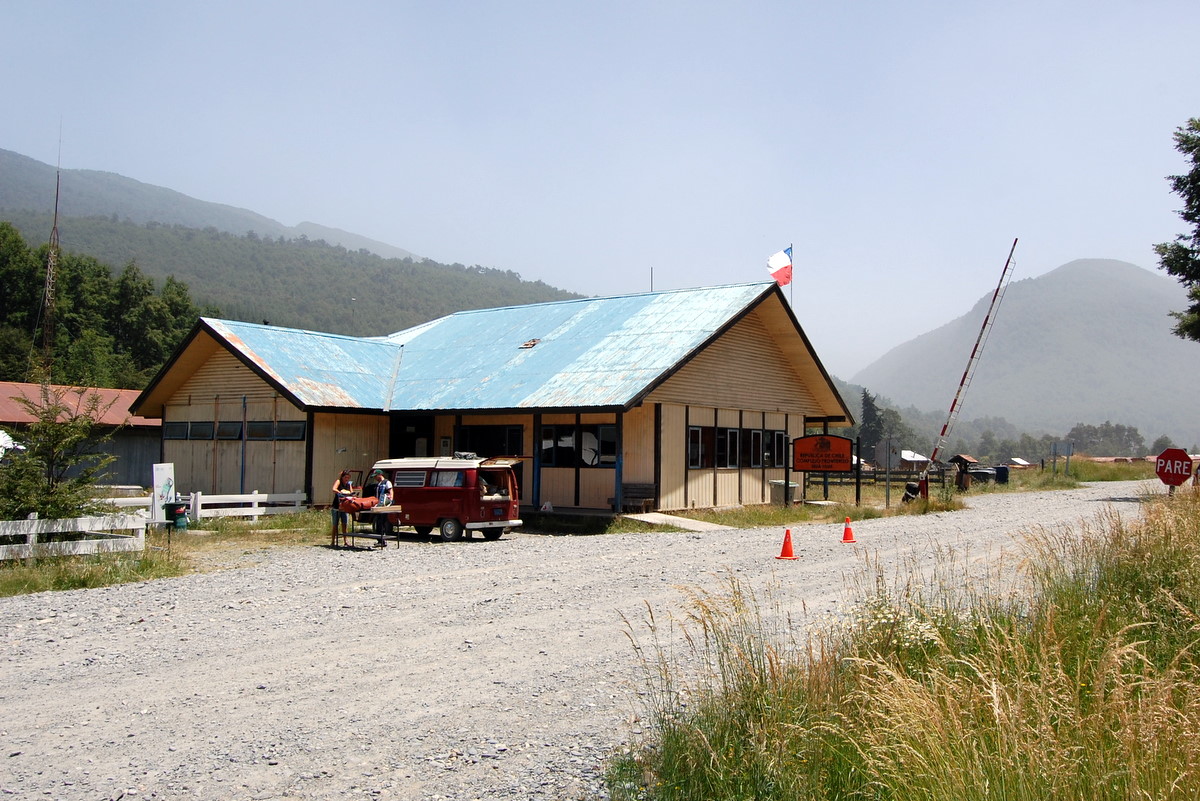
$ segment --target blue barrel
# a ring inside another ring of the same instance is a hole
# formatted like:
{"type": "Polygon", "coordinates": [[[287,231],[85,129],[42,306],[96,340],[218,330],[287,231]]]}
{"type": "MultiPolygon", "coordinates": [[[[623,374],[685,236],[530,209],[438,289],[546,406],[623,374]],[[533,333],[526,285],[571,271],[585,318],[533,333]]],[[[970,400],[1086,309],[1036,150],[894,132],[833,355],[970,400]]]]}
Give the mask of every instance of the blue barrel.
{"type": "Polygon", "coordinates": [[[1009,466],[1005,465],[997,465],[995,468],[995,480],[997,484],[1007,484],[1009,479],[1009,466]]]}

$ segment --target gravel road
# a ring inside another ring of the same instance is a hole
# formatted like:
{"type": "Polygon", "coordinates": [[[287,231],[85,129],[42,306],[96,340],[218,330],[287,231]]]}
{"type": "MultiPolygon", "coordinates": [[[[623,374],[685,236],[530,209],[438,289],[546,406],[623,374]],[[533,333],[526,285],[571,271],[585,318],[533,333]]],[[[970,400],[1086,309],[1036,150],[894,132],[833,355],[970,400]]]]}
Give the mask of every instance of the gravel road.
{"type": "Polygon", "coordinates": [[[605,797],[601,778],[606,755],[638,729],[640,671],[621,616],[642,622],[647,605],[664,614],[681,608],[681,587],[717,587],[730,572],[754,588],[772,583],[787,606],[813,613],[836,612],[867,557],[885,567],[925,559],[949,547],[982,565],[1011,550],[1020,534],[1036,526],[1070,526],[1110,508],[1133,515],[1143,494],[1164,492],[1152,481],[1096,484],[1072,491],[972,496],[966,511],[855,522],[856,545],[842,544],[842,524],[800,525],[791,530],[797,561],[781,561],[782,528],[590,536],[510,535],[501,540],[437,544],[411,539],[381,550],[281,548],[240,553],[226,569],[173,579],[96,589],[0,599],[0,739],[0,797],[68,799],[194,798],[207,799],[568,799],[605,797]]]}

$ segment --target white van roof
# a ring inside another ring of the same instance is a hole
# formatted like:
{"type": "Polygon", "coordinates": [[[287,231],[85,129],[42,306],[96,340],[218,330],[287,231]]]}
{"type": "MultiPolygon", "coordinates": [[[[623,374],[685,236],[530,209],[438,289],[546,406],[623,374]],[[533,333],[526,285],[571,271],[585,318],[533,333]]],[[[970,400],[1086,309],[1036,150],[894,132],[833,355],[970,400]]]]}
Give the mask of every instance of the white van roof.
{"type": "Polygon", "coordinates": [[[410,457],[381,460],[374,465],[372,470],[426,470],[430,469],[457,470],[469,469],[481,467],[512,467],[521,461],[521,457],[511,457],[474,458],[430,457],[410,457]]]}

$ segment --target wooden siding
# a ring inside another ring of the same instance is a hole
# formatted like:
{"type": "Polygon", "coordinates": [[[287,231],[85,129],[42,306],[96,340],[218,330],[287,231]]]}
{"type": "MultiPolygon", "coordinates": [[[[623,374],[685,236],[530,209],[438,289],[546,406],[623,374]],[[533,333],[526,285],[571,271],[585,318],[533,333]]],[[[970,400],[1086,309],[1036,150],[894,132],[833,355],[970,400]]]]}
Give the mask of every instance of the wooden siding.
{"type": "MultiPolygon", "coordinates": [[[[235,399],[240,404],[243,395],[248,401],[272,399],[279,396],[276,390],[229,352],[219,349],[191,375],[170,398],[169,403],[173,405],[210,402],[217,396],[231,402],[235,399]]],[[[298,415],[286,419],[304,419],[303,411],[296,409],[298,415]]]]}
{"type": "Polygon", "coordinates": [[[646,402],[680,403],[722,408],[787,412],[794,415],[818,415],[824,413],[801,378],[794,363],[785,356],[764,320],[764,311],[760,308],[745,317],[723,336],[711,344],[649,395],[646,402]]]}
{"type": "Polygon", "coordinates": [[[656,478],[654,472],[654,451],[655,435],[654,428],[655,418],[653,405],[643,405],[633,409],[624,415],[622,423],[623,483],[654,483],[656,478]]]}
{"type": "Polygon", "coordinates": [[[660,487],[660,509],[667,510],[684,509],[688,507],[687,480],[689,471],[687,467],[687,428],[686,407],[678,404],[663,404],[661,408],[661,423],[662,457],[660,487]]]}
{"type": "Polygon", "coordinates": [[[390,421],[385,415],[319,413],[314,415],[312,480],[314,488],[313,503],[328,504],[332,498],[332,485],[341,469],[363,470],[363,480],[374,463],[388,457],[390,421]]]}
{"type": "Polygon", "coordinates": [[[580,501],[578,506],[590,509],[611,509],[608,499],[614,497],[615,487],[614,479],[615,471],[609,468],[584,468],[579,471],[580,501]]]}
{"type": "MultiPolygon", "coordinates": [[[[182,492],[196,491],[221,494],[257,491],[267,493],[304,491],[305,463],[305,441],[173,440],[163,442],[163,459],[174,464],[177,484],[182,492]]],[[[167,399],[163,409],[165,422],[223,422],[304,421],[306,413],[286,400],[261,378],[225,350],[217,350],[167,399]]]]}
{"type": "Polygon", "coordinates": [[[541,474],[541,485],[540,500],[544,505],[547,501],[556,507],[575,507],[575,470],[571,468],[543,467],[541,474]]]}

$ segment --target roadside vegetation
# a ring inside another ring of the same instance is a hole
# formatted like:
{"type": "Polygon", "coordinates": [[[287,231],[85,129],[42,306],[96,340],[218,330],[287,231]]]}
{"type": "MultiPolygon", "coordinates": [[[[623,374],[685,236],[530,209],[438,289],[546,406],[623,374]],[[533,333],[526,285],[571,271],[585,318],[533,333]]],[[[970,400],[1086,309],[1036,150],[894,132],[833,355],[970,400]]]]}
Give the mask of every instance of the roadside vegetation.
{"type": "MultiPolygon", "coordinates": [[[[0,596],[52,590],[66,590],[161,578],[208,570],[229,562],[223,555],[247,555],[266,548],[288,546],[322,546],[329,543],[328,514],[322,510],[266,517],[256,522],[235,518],[204,519],[202,529],[168,533],[152,527],[147,533],[147,550],[142,554],[114,554],[80,557],[66,557],[0,563],[0,596]]],[[[901,504],[902,486],[892,488],[890,508],[884,509],[885,493],[883,486],[863,485],[863,506],[855,506],[853,486],[830,486],[830,504],[809,504],[790,507],[766,505],[687,513],[688,517],[734,527],[768,527],[877,518],[889,514],[919,514],[957,509],[963,506],[963,496],[950,485],[931,485],[931,499],[901,504]]],[[[596,516],[534,512],[524,515],[523,533],[560,536],[613,534],[679,530],[669,526],[654,525],[622,516],[596,516]]],[[[1033,470],[1013,472],[1009,485],[976,485],[969,492],[1024,491],[1067,488],[1078,485],[1073,477],[1033,470]]],[[[1079,474],[1082,480],[1127,480],[1153,477],[1152,464],[1098,464],[1073,461],[1072,474],[1079,474]]],[[[821,489],[810,487],[809,499],[823,499],[821,489]]]]}
{"type": "Polygon", "coordinates": [[[1030,536],[1020,593],[1000,577],[971,581],[956,565],[942,565],[937,576],[888,576],[873,568],[862,580],[854,615],[802,625],[781,613],[775,598],[757,598],[734,576],[716,593],[691,592],[685,614],[664,622],[653,615],[628,629],[646,670],[645,740],[611,764],[608,779],[614,801],[665,801],[689,799],[874,799],[935,801],[1053,799],[1194,799],[1200,783],[1200,670],[1194,650],[1200,635],[1200,493],[1191,490],[1145,498],[1144,517],[1132,523],[1106,513],[1076,532],[1037,532],[1030,536]]]}

